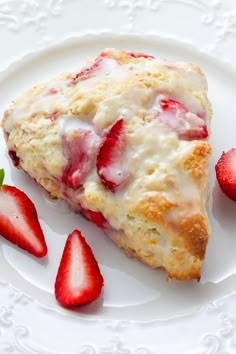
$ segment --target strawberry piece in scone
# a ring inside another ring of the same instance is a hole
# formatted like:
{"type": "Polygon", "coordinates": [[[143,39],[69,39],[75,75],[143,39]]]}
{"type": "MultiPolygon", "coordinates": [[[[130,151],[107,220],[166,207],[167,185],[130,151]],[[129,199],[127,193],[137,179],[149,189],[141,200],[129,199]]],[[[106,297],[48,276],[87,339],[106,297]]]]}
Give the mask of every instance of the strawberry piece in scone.
{"type": "Polygon", "coordinates": [[[94,211],[87,209],[85,209],[81,207],[81,208],[80,212],[90,221],[92,222],[97,226],[104,229],[109,227],[109,224],[101,212],[94,211]]]}
{"type": "Polygon", "coordinates": [[[189,112],[187,108],[182,103],[169,99],[160,99],[160,106],[162,110],[159,116],[160,121],[164,122],[169,126],[175,131],[176,131],[180,139],[187,140],[197,140],[204,139],[208,137],[208,131],[207,126],[203,119],[191,112],[189,112]]]}
{"type": "Polygon", "coordinates": [[[74,189],[78,188],[82,184],[89,173],[93,168],[98,146],[98,137],[94,132],[90,131],[74,131],[66,136],[64,136],[62,140],[63,144],[62,143],[63,152],[67,160],[67,164],[63,172],[62,181],[64,183],[68,186],[74,189]]]}
{"type": "Polygon", "coordinates": [[[136,52],[127,52],[127,55],[128,53],[131,57],[136,58],[147,58],[154,59],[154,57],[150,55],[144,53],[136,52]]]}
{"type": "Polygon", "coordinates": [[[15,151],[13,151],[9,150],[8,153],[8,154],[12,161],[14,165],[14,166],[18,168],[20,166],[19,159],[16,154],[15,151]]]}
{"type": "Polygon", "coordinates": [[[102,59],[102,56],[98,56],[92,64],[90,64],[84,68],[72,78],[72,82],[75,84],[76,84],[80,81],[86,80],[86,79],[90,78],[95,75],[98,70],[99,72],[99,67],[101,63],[102,59]]]}
{"type": "Polygon", "coordinates": [[[124,158],[125,150],[125,131],[124,120],[120,119],[112,126],[106,135],[99,149],[97,157],[97,172],[106,187],[112,191],[113,191],[119,186],[126,180],[128,176],[128,172],[125,163],[125,156],[124,158]]]}

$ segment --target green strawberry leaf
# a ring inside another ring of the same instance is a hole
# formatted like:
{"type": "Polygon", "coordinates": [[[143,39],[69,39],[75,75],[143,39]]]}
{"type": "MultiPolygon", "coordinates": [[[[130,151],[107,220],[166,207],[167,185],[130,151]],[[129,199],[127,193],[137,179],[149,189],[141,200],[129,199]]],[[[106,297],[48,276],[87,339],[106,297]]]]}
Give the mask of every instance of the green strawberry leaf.
{"type": "Polygon", "coordinates": [[[4,169],[0,169],[0,187],[2,187],[5,175],[4,169]]]}

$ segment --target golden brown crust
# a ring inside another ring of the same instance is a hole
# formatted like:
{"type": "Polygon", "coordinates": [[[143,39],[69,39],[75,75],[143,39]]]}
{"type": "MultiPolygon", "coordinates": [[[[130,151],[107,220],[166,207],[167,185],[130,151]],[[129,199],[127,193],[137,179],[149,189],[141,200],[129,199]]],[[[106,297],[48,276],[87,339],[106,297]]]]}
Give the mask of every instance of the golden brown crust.
{"type": "Polygon", "coordinates": [[[181,220],[179,227],[179,235],[184,239],[184,243],[187,250],[194,256],[202,260],[203,260],[205,256],[206,246],[208,241],[209,235],[209,231],[208,227],[206,223],[206,219],[201,214],[196,214],[188,218],[181,220]]]}
{"type": "Polygon", "coordinates": [[[132,211],[134,213],[140,214],[145,217],[149,220],[153,222],[153,221],[159,223],[164,221],[165,220],[165,216],[168,211],[176,205],[172,203],[159,193],[155,193],[155,195],[149,196],[148,196],[144,199],[140,201],[132,211]]]}
{"type": "Polygon", "coordinates": [[[197,183],[202,183],[206,175],[206,172],[208,172],[208,163],[209,157],[211,154],[212,149],[210,143],[206,141],[205,142],[201,141],[195,147],[191,153],[185,158],[183,162],[184,168],[192,177],[197,183]]]}

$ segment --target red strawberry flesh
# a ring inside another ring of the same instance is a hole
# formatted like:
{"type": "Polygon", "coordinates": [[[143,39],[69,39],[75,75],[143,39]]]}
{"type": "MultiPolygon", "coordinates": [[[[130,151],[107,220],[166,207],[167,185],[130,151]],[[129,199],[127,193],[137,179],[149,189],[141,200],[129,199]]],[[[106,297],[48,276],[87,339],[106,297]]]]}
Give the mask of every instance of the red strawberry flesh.
{"type": "Polygon", "coordinates": [[[94,132],[90,131],[75,131],[68,136],[63,136],[62,143],[62,147],[64,155],[67,160],[67,164],[63,171],[62,182],[73,189],[77,189],[84,181],[88,174],[91,170],[95,163],[95,159],[97,150],[98,142],[98,136],[94,132]]]}
{"type": "Polygon", "coordinates": [[[78,73],[72,78],[73,82],[73,83],[77,84],[80,81],[82,81],[87,79],[93,76],[97,71],[98,70],[102,60],[103,59],[102,56],[98,56],[93,63],[87,66],[78,73]]]}
{"type": "Polygon", "coordinates": [[[81,212],[88,220],[92,222],[96,225],[101,228],[107,228],[109,225],[107,221],[101,212],[89,210],[90,209],[85,209],[81,207],[81,212]]]}
{"type": "Polygon", "coordinates": [[[128,173],[125,167],[125,149],[126,145],[125,132],[124,120],[120,119],[114,124],[108,132],[100,147],[97,158],[97,172],[106,187],[112,191],[113,191],[125,181],[128,177],[128,173]]]}
{"type": "Polygon", "coordinates": [[[154,59],[154,57],[150,55],[144,53],[138,52],[125,52],[128,54],[132,57],[137,58],[141,58],[141,57],[145,58],[149,58],[154,59]]]}
{"type": "Polygon", "coordinates": [[[160,104],[161,108],[165,111],[169,111],[175,113],[176,113],[177,110],[179,110],[186,113],[188,111],[186,107],[181,103],[170,99],[162,99],[160,102],[160,104]]]}
{"type": "Polygon", "coordinates": [[[208,130],[203,118],[193,113],[188,111],[187,107],[183,104],[174,100],[168,99],[162,99],[160,102],[160,106],[163,112],[158,112],[157,116],[160,121],[168,125],[171,129],[177,133],[180,139],[187,140],[195,140],[204,139],[208,137],[208,130]]]}
{"type": "Polygon", "coordinates": [[[17,156],[15,151],[11,150],[10,151],[9,149],[8,154],[12,161],[15,167],[19,168],[19,158],[17,156]]]}
{"type": "Polygon", "coordinates": [[[32,202],[25,193],[14,187],[5,185],[0,188],[0,235],[21,248],[38,257],[44,257],[47,253],[47,248],[42,230],[39,223],[36,209],[32,202]]]}
{"type": "Polygon", "coordinates": [[[103,278],[100,272],[98,264],[89,245],[87,243],[85,239],[78,230],[75,230],[68,236],[62,256],[56,279],[55,284],[55,295],[58,302],[64,306],[76,306],[86,305],[96,300],[99,296],[101,292],[103,284],[103,278]]]}
{"type": "Polygon", "coordinates": [[[229,197],[231,200],[236,201],[236,148],[232,148],[227,152],[223,152],[215,167],[217,180],[221,188],[225,195],[229,197]]]}

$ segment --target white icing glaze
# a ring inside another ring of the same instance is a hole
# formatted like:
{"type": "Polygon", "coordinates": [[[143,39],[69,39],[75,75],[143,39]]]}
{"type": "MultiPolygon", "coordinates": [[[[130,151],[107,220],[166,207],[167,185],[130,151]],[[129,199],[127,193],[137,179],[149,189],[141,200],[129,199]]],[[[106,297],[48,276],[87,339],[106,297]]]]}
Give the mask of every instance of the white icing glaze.
{"type": "Polygon", "coordinates": [[[9,113],[10,111],[9,117],[7,121],[7,130],[10,131],[14,128],[15,124],[22,120],[29,119],[35,114],[45,114],[45,112],[49,114],[58,111],[58,108],[64,109],[63,108],[67,107],[68,101],[65,95],[61,95],[61,89],[67,85],[65,80],[57,81],[54,85],[50,82],[35,92],[35,95],[30,94],[24,97],[24,99],[19,99],[16,104],[14,109],[10,108],[9,113]],[[56,93],[49,93],[53,89],[58,90],[56,93]]]}
{"type": "Polygon", "coordinates": [[[57,121],[59,125],[61,133],[64,134],[66,134],[72,131],[73,130],[83,130],[81,131],[89,130],[87,131],[92,130],[94,131],[94,127],[85,120],[82,120],[80,119],[81,117],[70,115],[72,116],[67,116],[63,115],[59,117],[57,121]]]}
{"type": "Polygon", "coordinates": [[[122,81],[128,78],[129,74],[130,76],[129,70],[127,66],[120,65],[117,61],[111,58],[109,58],[103,57],[97,68],[92,71],[90,76],[86,79],[79,81],[79,85],[81,90],[90,90],[91,86],[92,86],[98,83],[108,81],[122,81]]]}

